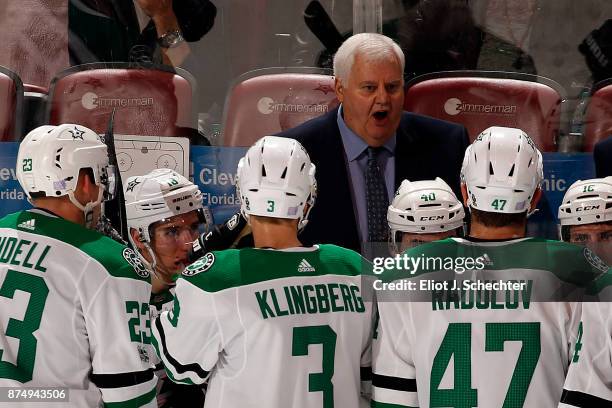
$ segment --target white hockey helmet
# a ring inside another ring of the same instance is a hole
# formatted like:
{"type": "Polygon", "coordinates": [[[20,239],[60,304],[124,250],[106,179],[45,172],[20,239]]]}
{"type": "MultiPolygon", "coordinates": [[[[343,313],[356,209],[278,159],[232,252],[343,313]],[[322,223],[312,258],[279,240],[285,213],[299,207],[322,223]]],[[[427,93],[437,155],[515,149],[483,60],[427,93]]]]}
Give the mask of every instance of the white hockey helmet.
{"type": "Polygon", "coordinates": [[[299,229],[303,228],[307,222],[308,215],[315,202],[316,194],[315,165],[311,163],[309,156],[301,144],[293,139],[271,136],[265,136],[258,140],[254,145],[250,147],[245,156],[239,162],[237,172],[237,189],[241,202],[241,210],[246,219],[251,215],[299,220],[299,229]],[[303,209],[308,205],[307,213],[303,209]]]}
{"type": "Polygon", "coordinates": [[[114,198],[116,183],[116,172],[114,166],[109,165],[109,159],[106,146],[99,135],[90,129],[77,124],[63,124],[55,126],[41,126],[29,132],[20,144],[17,160],[17,178],[29,200],[41,197],[59,197],[67,195],[72,203],[84,212],[87,220],[93,209],[103,201],[114,198]],[[73,196],[77,186],[80,169],[92,169],[95,184],[101,187],[96,201],[83,205],[73,196]]]}
{"type": "Polygon", "coordinates": [[[448,185],[440,177],[433,180],[413,181],[403,180],[391,204],[388,208],[387,219],[391,233],[391,240],[395,243],[397,232],[421,233],[436,233],[450,231],[462,227],[465,213],[462,205],[448,185]]]}
{"type": "Polygon", "coordinates": [[[466,184],[468,196],[468,206],[483,211],[499,213],[519,213],[530,211],[531,201],[543,178],[542,155],[528,135],[523,131],[517,128],[491,127],[481,133],[471,145],[466,150],[461,171],[462,182],[466,184]]]}
{"type": "Polygon", "coordinates": [[[573,183],[567,190],[564,196],[558,212],[558,216],[561,226],[580,225],[612,221],[612,176],[604,178],[598,178],[586,180],[579,180],[573,183]]]}
{"type": "MultiPolygon", "coordinates": [[[[177,215],[184,214],[196,210],[203,211],[202,194],[196,185],[180,174],[170,169],[156,169],[145,175],[130,177],[127,181],[125,188],[126,215],[128,228],[133,228],[138,231],[142,242],[151,243],[150,225],[177,215]]],[[[201,222],[205,221],[205,217],[200,217],[201,222]]]]}

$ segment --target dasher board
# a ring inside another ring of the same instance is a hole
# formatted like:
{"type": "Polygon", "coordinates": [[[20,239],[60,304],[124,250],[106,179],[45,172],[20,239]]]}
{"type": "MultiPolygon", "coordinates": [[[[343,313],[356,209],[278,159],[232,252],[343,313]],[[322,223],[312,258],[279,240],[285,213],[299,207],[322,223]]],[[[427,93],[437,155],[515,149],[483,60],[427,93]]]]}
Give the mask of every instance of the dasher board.
{"type": "Polygon", "coordinates": [[[129,177],[143,175],[157,168],[169,168],[189,178],[189,139],[184,137],[164,137],[133,135],[123,135],[115,134],[115,147],[117,158],[117,162],[122,178],[124,184],[129,177]]]}

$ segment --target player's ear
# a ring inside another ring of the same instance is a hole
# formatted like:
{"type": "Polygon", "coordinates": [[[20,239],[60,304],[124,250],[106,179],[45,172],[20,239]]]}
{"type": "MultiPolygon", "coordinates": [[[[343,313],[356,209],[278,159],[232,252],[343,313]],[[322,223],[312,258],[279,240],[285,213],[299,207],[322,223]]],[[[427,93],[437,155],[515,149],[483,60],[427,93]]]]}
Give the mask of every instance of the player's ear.
{"type": "Polygon", "coordinates": [[[138,250],[144,250],[145,246],[140,233],[134,228],[130,228],[130,233],[132,240],[135,244],[138,250]]]}
{"type": "Polygon", "coordinates": [[[542,191],[540,187],[538,187],[535,191],[533,196],[531,200],[531,204],[530,211],[534,211],[537,206],[542,196],[542,191]]]}
{"type": "Polygon", "coordinates": [[[343,104],[344,96],[344,88],[340,79],[336,77],[334,83],[334,87],[336,95],[341,104],[342,102],[343,104]]]}
{"type": "Polygon", "coordinates": [[[467,207],[468,205],[468,196],[467,187],[465,183],[461,183],[461,192],[464,206],[467,207]]]}
{"type": "Polygon", "coordinates": [[[84,204],[97,200],[99,186],[96,185],[93,176],[93,171],[90,169],[80,169],[77,184],[74,194],[76,199],[81,203],[84,204]]]}

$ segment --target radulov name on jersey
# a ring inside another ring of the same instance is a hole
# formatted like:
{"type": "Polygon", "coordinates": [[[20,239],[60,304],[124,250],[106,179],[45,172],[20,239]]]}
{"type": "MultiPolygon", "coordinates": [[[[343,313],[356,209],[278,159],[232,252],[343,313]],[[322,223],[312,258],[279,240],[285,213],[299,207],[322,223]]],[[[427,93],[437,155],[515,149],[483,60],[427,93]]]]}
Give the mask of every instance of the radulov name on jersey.
{"type": "Polygon", "coordinates": [[[254,292],[263,318],[278,317],[289,315],[337,312],[348,312],[365,313],[365,308],[359,286],[335,283],[293,286],[284,286],[282,292],[272,288],[254,292]]]}
{"type": "Polygon", "coordinates": [[[517,283],[523,284],[524,289],[520,290],[511,289],[507,290],[484,289],[480,290],[466,289],[461,286],[455,286],[455,281],[447,281],[446,290],[435,290],[431,291],[432,311],[442,310],[459,309],[517,309],[521,307],[528,310],[530,306],[533,280],[518,280],[517,283]]]}

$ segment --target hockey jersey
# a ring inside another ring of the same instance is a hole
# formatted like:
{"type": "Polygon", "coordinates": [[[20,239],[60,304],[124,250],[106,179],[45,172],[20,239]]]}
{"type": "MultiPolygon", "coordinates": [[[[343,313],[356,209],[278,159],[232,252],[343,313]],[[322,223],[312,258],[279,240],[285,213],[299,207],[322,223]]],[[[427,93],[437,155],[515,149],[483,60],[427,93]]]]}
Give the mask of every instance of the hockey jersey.
{"type": "Polygon", "coordinates": [[[228,250],[209,253],[188,267],[177,282],[174,309],[170,312],[163,312],[153,325],[153,342],[166,368],[169,377],[178,382],[200,384],[208,380],[205,407],[278,408],[351,407],[367,406],[368,402],[361,395],[361,380],[368,381],[371,373],[372,300],[366,294],[362,285],[362,272],[371,270],[371,265],[355,252],[331,245],[321,245],[316,247],[281,250],[255,249],[228,250]]]}
{"type": "MultiPolygon", "coordinates": [[[[14,213],[0,220],[0,387],[68,387],[68,400],[56,405],[64,407],[94,407],[99,406],[156,407],[155,392],[156,380],[150,363],[150,325],[148,305],[151,287],[149,273],[133,251],[102,235],[38,209],[14,213]]],[[[40,407],[41,403],[11,405],[40,407]]]]}
{"type": "Polygon", "coordinates": [[[484,242],[453,238],[412,248],[405,255],[436,265],[435,259],[440,259],[451,271],[433,267],[422,267],[413,274],[393,271],[390,280],[397,283],[403,279],[415,282],[413,289],[409,289],[408,283],[400,287],[406,290],[407,296],[385,301],[384,293],[378,293],[379,324],[373,352],[373,406],[414,407],[552,407],[558,404],[578,331],[582,304],[567,295],[576,290],[590,293],[594,290],[592,283],[608,273],[593,254],[582,248],[561,242],[529,238],[497,242],[484,242]],[[468,258],[473,259],[466,270],[465,265],[468,258]],[[499,282],[513,286],[504,287],[499,282]]]}
{"type": "Polygon", "coordinates": [[[582,317],[576,338],[576,343],[569,370],[565,383],[560,406],[564,408],[575,407],[612,407],[612,302],[585,302],[582,306],[582,317]]]}
{"type": "MultiPolygon", "coordinates": [[[[153,351],[152,360],[155,365],[155,373],[158,379],[157,390],[157,403],[159,408],[201,408],[204,402],[205,386],[180,384],[173,382],[167,377],[164,366],[158,356],[153,351]]],[[[173,285],[159,293],[152,293],[150,303],[150,316],[152,321],[158,317],[161,312],[173,310],[175,286],[173,285]]]]}

